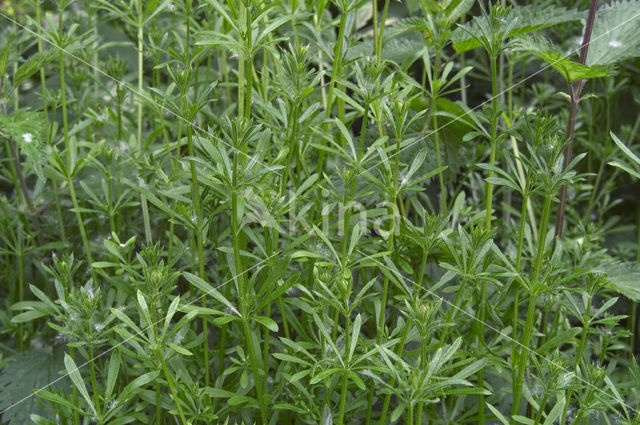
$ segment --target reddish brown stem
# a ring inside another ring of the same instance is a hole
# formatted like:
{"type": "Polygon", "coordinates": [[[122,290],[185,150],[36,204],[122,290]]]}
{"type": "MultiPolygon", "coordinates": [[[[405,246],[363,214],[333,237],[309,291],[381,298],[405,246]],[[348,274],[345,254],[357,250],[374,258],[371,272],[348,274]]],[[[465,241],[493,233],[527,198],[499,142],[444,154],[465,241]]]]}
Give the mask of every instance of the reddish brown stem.
{"type": "MultiPolygon", "coordinates": [[[[585,80],[581,80],[575,82],[570,85],[570,100],[569,119],[567,124],[566,137],[569,141],[569,144],[565,150],[563,162],[563,171],[570,163],[572,158],[572,154],[575,126],[579,100],[582,88],[584,84],[585,80]]],[[[593,27],[596,12],[598,4],[598,0],[592,0],[581,46],[579,62],[583,65],[585,65],[593,27]]],[[[558,208],[555,232],[555,237],[561,237],[563,230],[566,206],[567,188],[566,184],[561,187],[560,194],[560,202],[558,208]]]]}

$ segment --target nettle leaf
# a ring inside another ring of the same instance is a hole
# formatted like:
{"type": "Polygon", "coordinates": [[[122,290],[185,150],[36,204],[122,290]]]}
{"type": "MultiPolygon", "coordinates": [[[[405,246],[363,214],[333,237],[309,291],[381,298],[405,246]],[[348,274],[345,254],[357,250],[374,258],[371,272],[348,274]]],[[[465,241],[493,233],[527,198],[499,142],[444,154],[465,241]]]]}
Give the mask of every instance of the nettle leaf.
{"type": "MultiPolygon", "coordinates": [[[[40,414],[52,419],[52,415],[42,406],[42,400],[38,400],[38,397],[31,397],[25,400],[16,408],[9,407],[32,395],[34,389],[42,388],[59,377],[58,372],[64,368],[63,360],[64,356],[64,350],[61,345],[50,351],[40,350],[34,350],[22,353],[4,367],[0,376],[0,411],[8,409],[2,413],[1,421],[10,425],[20,425],[29,423],[29,413],[40,414]]],[[[62,380],[48,387],[52,391],[62,388],[69,388],[69,380],[62,380]]]]}
{"type": "Polygon", "coordinates": [[[638,20],[640,13],[640,0],[633,0],[629,1],[614,1],[600,9],[596,14],[586,62],[587,66],[597,64],[604,65],[613,64],[629,58],[640,56],[640,32],[638,28],[638,20]]]}
{"type": "Polygon", "coordinates": [[[603,272],[607,274],[607,286],[619,293],[636,302],[640,301],[640,262],[622,262],[612,261],[601,265],[597,271],[603,272]]]}
{"type": "Polygon", "coordinates": [[[555,69],[569,82],[573,82],[585,79],[595,78],[608,76],[610,74],[603,65],[596,65],[590,66],[581,64],[570,60],[560,53],[549,51],[534,52],[533,53],[547,62],[555,69]]]}
{"type": "MultiPolygon", "coordinates": [[[[580,20],[586,17],[586,13],[574,10],[569,10],[563,7],[553,7],[549,6],[543,8],[536,5],[528,5],[510,9],[507,15],[503,20],[504,28],[508,25],[513,25],[508,34],[504,38],[511,38],[563,23],[580,20]]],[[[476,39],[472,37],[470,33],[476,34],[480,32],[480,26],[477,20],[488,20],[487,16],[478,17],[452,32],[451,37],[454,49],[459,53],[474,49],[481,46],[480,42],[476,39]]]]}
{"type": "Polygon", "coordinates": [[[21,109],[10,115],[0,114],[0,132],[12,138],[18,146],[20,153],[24,154],[36,173],[40,179],[44,181],[43,164],[45,158],[43,133],[45,128],[45,118],[43,114],[39,112],[32,111],[28,109],[21,109]]]}
{"type": "Polygon", "coordinates": [[[609,68],[604,65],[583,65],[577,62],[571,60],[564,54],[554,51],[552,46],[545,40],[538,38],[528,38],[519,39],[517,45],[518,50],[528,51],[542,59],[550,65],[564,77],[570,83],[586,79],[604,77],[609,75],[609,68]]]}

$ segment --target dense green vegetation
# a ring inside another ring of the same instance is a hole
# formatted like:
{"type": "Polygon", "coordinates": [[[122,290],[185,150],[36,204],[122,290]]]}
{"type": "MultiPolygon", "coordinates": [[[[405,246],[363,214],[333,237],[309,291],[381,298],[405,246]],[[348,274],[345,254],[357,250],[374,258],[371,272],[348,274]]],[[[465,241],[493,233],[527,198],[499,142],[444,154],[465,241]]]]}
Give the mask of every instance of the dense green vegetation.
{"type": "Polygon", "coordinates": [[[640,148],[640,1],[516,2],[347,0],[164,0],[5,0],[0,3],[0,355],[0,422],[8,424],[390,424],[640,424],[640,369],[636,363],[640,275],[640,148]]]}

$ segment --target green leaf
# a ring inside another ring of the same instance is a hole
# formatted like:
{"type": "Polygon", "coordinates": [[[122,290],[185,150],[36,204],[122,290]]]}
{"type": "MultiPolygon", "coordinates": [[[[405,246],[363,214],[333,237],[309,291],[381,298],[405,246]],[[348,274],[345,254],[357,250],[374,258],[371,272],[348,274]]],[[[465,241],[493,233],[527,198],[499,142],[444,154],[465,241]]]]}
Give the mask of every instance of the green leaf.
{"type": "Polygon", "coordinates": [[[535,425],[535,421],[526,417],[519,415],[513,415],[512,417],[515,422],[527,425],[535,425]]]}
{"type": "MultiPolygon", "coordinates": [[[[622,150],[626,157],[636,164],[636,166],[640,166],[640,158],[636,155],[610,130],[610,135],[614,141],[617,146],[622,150]]],[[[622,169],[640,180],[640,173],[630,166],[614,161],[612,162],[609,162],[609,165],[615,166],[622,169]]]]}
{"type": "Polygon", "coordinates": [[[254,316],[253,319],[267,328],[271,331],[274,332],[278,332],[278,326],[276,322],[269,318],[264,316],[254,316]]]}
{"type": "Polygon", "coordinates": [[[227,403],[229,406],[248,405],[256,407],[258,406],[258,404],[257,400],[251,397],[243,395],[234,395],[228,399],[227,403]]]}
{"type": "Polygon", "coordinates": [[[322,425],[333,425],[332,413],[328,405],[324,404],[323,412],[322,425]]]}
{"type": "Polygon", "coordinates": [[[81,409],[69,401],[57,394],[44,389],[42,390],[34,391],[37,396],[56,404],[63,406],[76,411],[84,413],[81,409]]]}
{"type": "Polygon", "coordinates": [[[171,343],[167,343],[167,346],[178,353],[184,355],[188,356],[192,356],[193,354],[188,350],[175,344],[171,343]]]}
{"type": "Polygon", "coordinates": [[[640,179],[640,173],[637,171],[633,169],[628,165],[617,161],[612,161],[607,164],[621,169],[637,179],[640,179]]]}
{"type": "Polygon", "coordinates": [[[608,287],[636,302],[640,302],[640,263],[636,262],[621,262],[613,261],[600,265],[597,270],[607,274],[608,287]]]}
{"type": "MultiPolygon", "coordinates": [[[[542,7],[536,4],[530,4],[528,5],[511,8],[508,13],[503,19],[502,24],[497,31],[510,31],[503,37],[510,38],[536,31],[545,28],[560,24],[579,20],[586,17],[586,13],[550,5],[542,7]]],[[[488,16],[477,17],[463,26],[467,29],[459,28],[452,32],[451,37],[454,49],[460,53],[482,46],[478,40],[471,36],[471,33],[480,33],[480,27],[483,23],[488,28],[488,16]]]]}
{"type": "Polygon", "coordinates": [[[624,1],[615,0],[601,8],[596,12],[586,63],[588,65],[603,65],[614,64],[629,58],[640,56],[640,33],[638,23],[640,11],[640,0],[624,1]]]}
{"type": "Polygon", "coordinates": [[[140,388],[152,381],[159,375],[159,371],[152,371],[144,374],[136,378],[127,385],[122,391],[118,397],[119,402],[124,402],[128,399],[133,395],[138,392],[139,388],[140,388]]]}
{"type": "Polygon", "coordinates": [[[491,404],[487,404],[487,406],[500,422],[504,425],[510,425],[509,421],[507,420],[505,416],[492,405],[491,404]]]}
{"type": "Polygon", "coordinates": [[[95,414],[97,414],[95,407],[87,390],[83,379],[80,373],[78,368],[72,358],[72,357],[65,353],[64,361],[66,370],[74,385],[85,400],[88,404],[91,410],[95,414]]]}
{"type": "Polygon", "coordinates": [[[27,163],[31,166],[41,181],[45,181],[43,169],[46,156],[43,135],[45,127],[45,118],[43,114],[39,112],[32,111],[28,109],[21,109],[9,115],[0,114],[0,134],[3,133],[11,137],[16,144],[20,153],[25,155],[27,159],[27,163]]]}
{"type": "MultiPolygon", "coordinates": [[[[60,376],[60,371],[64,369],[64,345],[61,344],[51,350],[34,350],[26,351],[17,356],[4,365],[0,373],[0,400],[1,422],[10,425],[21,425],[29,423],[29,413],[51,417],[49,413],[53,409],[37,397],[33,397],[34,389],[46,387],[50,390],[55,391],[61,390],[70,393],[70,384],[68,379],[60,380],[49,386],[48,385],[60,376]],[[21,403],[11,409],[9,408],[17,403],[21,403]]],[[[58,402],[61,397],[52,392],[48,393],[52,395],[48,401],[58,402]]],[[[47,400],[45,390],[41,390],[37,395],[47,400]]],[[[72,409],[79,410],[75,405],[72,409]]]]}
{"type": "Polygon", "coordinates": [[[0,76],[4,76],[7,68],[9,55],[11,51],[11,47],[10,46],[6,46],[0,53],[0,76]]]}
{"type": "Polygon", "coordinates": [[[133,321],[123,312],[119,309],[113,308],[110,309],[111,313],[113,314],[124,323],[131,328],[131,329],[136,335],[143,336],[142,330],[139,329],[137,325],[135,325],[133,321]]]}
{"type": "Polygon", "coordinates": [[[17,69],[14,75],[13,82],[14,87],[18,86],[28,79],[42,67],[51,61],[57,56],[55,50],[49,50],[45,52],[34,54],[17,69]]]}
{"type": "Polygon", "coordinates": [[[550,50],[540,51],[535,51],[534,49],[533,53],[548,63],[565,78],[568,82],[574,82],[586,79],[604,77],[608,76],[610,74],[603,65],[596,65],[590,66],[581,64],[570,60],[562,54],[550,50]]]}
{"type": "Polygon", "coordinates": [[[393,411],[391,415],[391,422],[394,422],[398,420],[403,413],[406,408],[406,407],[405,403],[400,403],[393,411]]]}
{"type": "Polygon", "coordinates": [[[171,320],[173,317],[178,308],[179,303],[180,299],[180,296],[176,296],[170,305],[164,321],[162,333],[163,338],[166,334],[168,330],[171,320]]]}
{"type": "Polygon", "coordinates": [[[300,364],[307,367],[312,365],[310,363],[297,357],[284,353],[274,353],[273,356],[278,359],[284,361],[292,362],[300,364]]]}
{"type": "Polygon", "coordinates": [[[349,350],[347,358],[350,361],[353,357],[358,341],[360,335],[361,321],[361,316],[362,315],[358,314],[355,319],[353,323],[353,328],[351,337],[349,350]]]}
{"type": "Polygon", "coordinates": [[[342,369],[340,368],[329,368],[331,369],[324,370],[314,375],[310,381],[310,384],[313,385],[324,380],[324,379],[328,378],[334,374],[335,374],[342,371],[342,369]]]}
{"type": "Polygon", "coordinates": [[[187,280],[206,294],[212,296],[224,304],[228,309],[239,317],[241,317],[240,312],[235,308],[231,302],[227,299],[215,288],[201,278],[189,272],[186,272],[182,274],[187,280]]]}
{"type": "Polygon", "coordinates": [[[548,414],[545,420],[543,425],[551,425],[555,424],[562,414],[566,403],[566,399],[564,393],[560,392],[558,396],[558,400],[552,409],[548,414]]]}
{"type": "Polygon", "coordinates": [[[154,325],[151,318],[148,306],[146,300],[144,296],[139,289],[137,292],[137,299],[142,318],[144,318],[145,323],[143,323],[143,327],[146,328],[154,325]]]}
{"type": "Polygon", "coordinates": [[[104,396],[106,400],[110,400],[113,390],[117,381],[118,374],[120,369],[121,357],[119,351],[115,351],[111,356],[108,367],[107,378],[104,396]]]}

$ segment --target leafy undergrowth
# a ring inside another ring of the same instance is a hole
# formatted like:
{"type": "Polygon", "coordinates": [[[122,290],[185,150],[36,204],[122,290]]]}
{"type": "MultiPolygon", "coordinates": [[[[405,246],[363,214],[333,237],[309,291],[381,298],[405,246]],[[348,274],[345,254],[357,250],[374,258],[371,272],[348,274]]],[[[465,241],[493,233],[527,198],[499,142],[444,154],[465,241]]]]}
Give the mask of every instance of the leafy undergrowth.
{"type": "Polygon", "coordinates": [[[614,1],[593,9],[585,0],[559,6],[548,0],[506,7],[463,0],[391,2],[387,0],[283,1],[16,0],[3,2],[0,11],[0,139],[0,281],[0,418],[6,424],[254,424],[640,424],[640,373],[635,358],[640,276],[640,222],[638,170],[640,17],[639,0],[614,1]]]}

